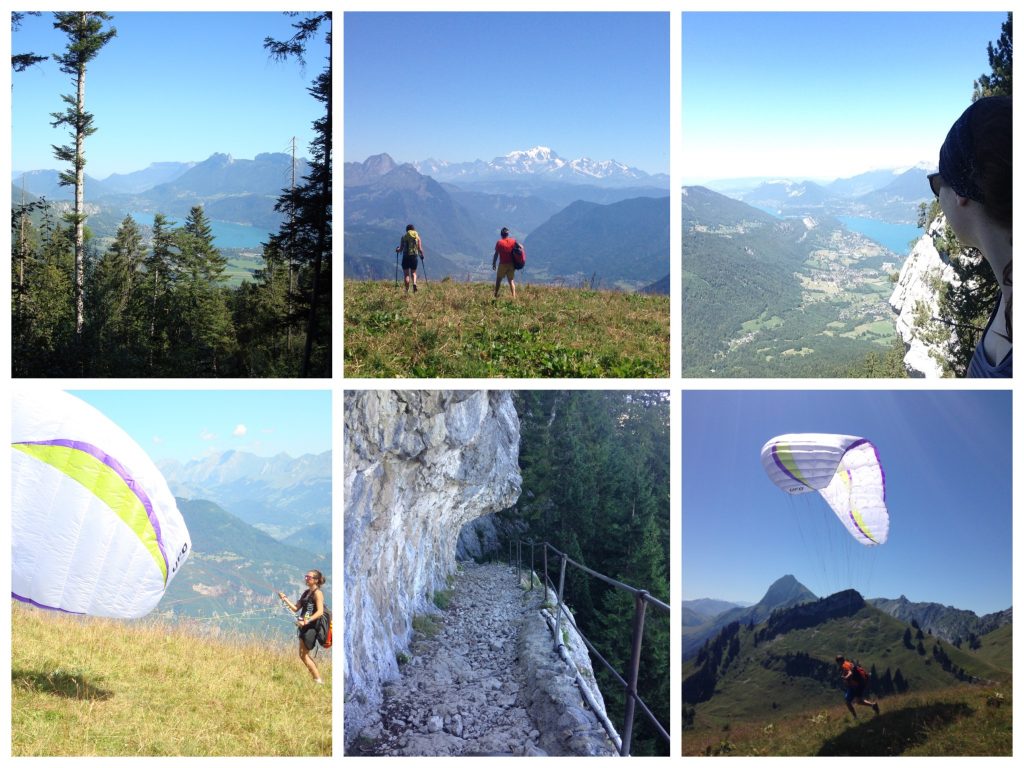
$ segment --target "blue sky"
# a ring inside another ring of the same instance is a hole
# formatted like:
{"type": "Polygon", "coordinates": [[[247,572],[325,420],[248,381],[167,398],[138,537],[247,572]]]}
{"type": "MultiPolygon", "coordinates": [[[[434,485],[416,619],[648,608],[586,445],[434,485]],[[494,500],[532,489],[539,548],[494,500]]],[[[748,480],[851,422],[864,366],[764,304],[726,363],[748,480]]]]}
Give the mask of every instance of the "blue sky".
{"type": "MultiPolygon", "coordinates": [[[[97,132],[86,141],[87,173],[95,178],[137,170],[157,161],[200,161],[217,151],[248,159],[262,152],[288,151],[294,135],[300,155],[307,156],[312,122],[323,109],[306,90],[321,68],[328,49],[322,40],[308,50],[305,72],[297,61],[272,62],[263,47],[264,37],[286,40],[293,34],[292,19],[281,13],[179,13],[117,12],[111,23],[119,32],[88,65],[86,81],[86,109],[93,113],[97,132]]],[[[52,59],[12,77],[13,145],[13,171],[58,168],[50,145],[69,143],[67,128],[52,129],[50,113],[64,111],[61,95],[74,92],[70,76],[62,73],[52,59]]],[[[68,36],[54,29],[52,13],[25,18],[20,30],[12,34],[12,51],[45,54],[64,53],[68,36]]]]}
{"type": "Polygon", "coordinates": [[[1006,13],[821,13],[682,13],[682,166],[685,185],[715,179],[760,176],[833,179],[879,168],[908,167],[922,161],[935,162],[947,129],[970,103],[974,79],[990,71],[986,45],[997,40],[1006,13]]]}
{"type": "Polygon", "coordinates": [[[126,431],[157,461],[172,459],[184,462],[209,454],[233,449],[271,457],[283,452],[293,457],[309,454],[318,454],[331,449],[331,395],[326,391],[245,390],[241,391],[161,390],[70,390],[73,394],[97,408],[126,431]]]}
{"type": "Polygon", "coordinates": [[[433,159],[453,161],[489,160],[516,150],[546,145],[568,161],[583,156],[596,160],[614,159],[650,173],[669,173],[669,13],[345,13],[345,160],[360,161],[383,151],[400,161],[433,159]]]}
{"type": "Polygon", "coordinates": [[[756,603],[775,579],[790,573],[819,596],[852,586],[868,597],[906,597],[912,601],[931,601],[985,613],[1010,608],[1012,587],[1011,432],[1010,392],[977,391],[746,391],[684,392],[682,403],[682,587],[684,600],[708,597],[756,603]],[[887,543],[870,549],[856,544],[818,493],[790,497],[769,480],[760,463],[760,448],[772,436],[795,432],[831,432],[865,437],[875,443],[885,472],[890,531],[887,543]]]}

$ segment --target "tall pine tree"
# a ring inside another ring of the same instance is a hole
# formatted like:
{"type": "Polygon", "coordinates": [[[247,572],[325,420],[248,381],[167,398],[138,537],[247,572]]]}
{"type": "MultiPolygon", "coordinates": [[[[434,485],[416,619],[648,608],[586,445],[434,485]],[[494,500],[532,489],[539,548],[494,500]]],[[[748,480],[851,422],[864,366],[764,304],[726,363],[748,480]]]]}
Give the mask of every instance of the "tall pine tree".
{"type": "Polygon", "coordinates": [[[60,174],[60,184],[74,187],[74,212],[67,216],[74,227],[74,245],[75,263],[74,274],[75,308],[75,330],[80,336],[84,323],[85,236],[84,229],[86,217],[84,205],[84,172],[86,161],[84,147],[86,137],[94,133],[93,115],[85,110],[85,89],[87,65],[116,34],[115,28],[104,29],[104,23],[110,21],[111,15],[101,12],[57,12],[55,18],[54,27],[64,32],[69,40],[65,53],[54,56],[62,72],[71,76],[76,93],[61,96],[67,107],[63,113],[52,113],[54,127],[68,126],[73,144],[53,147],[55,156],[59,161],[70,163],[71,169],[60,174]]]}
{"type": "Polygon", "coordinates": [[[236,345],[233,325],[228,303],[228,291],[223,285],[227,261],[214,245],[211,226],[201,206],[193,206],[182,229],[175,231],[176,263],[173,269],[175,283],[171,301],[173,308],[169,315],[175,324],[170,330],[171,375],[198,376],[220,376],[230,372],[228,366],[236,345]]]}
{"type": "Polygon", "coordinates": [[[332,64],[331,12],[311,15],[293,24],[296,33],[288,41],[265,40],[264,45],[274,59],[294,57],[303,63],[307,47],[322,27],[326,28],[326,42],[328,49],[325,68],[319,73],[308,92],[324,106],[324,115],[313,122],[314,136],[310,149],[312,155],[309,172],[304,178],[304,183],[289,190],[279,198],[275,209],[285,214],[286,220],[277,234],[271,237],[271,247],[291,261],[300,265],[299,282],[299,301],[306,309],[305,336],[299,374],[303,376],[329,376],[331,363],[331,276],[332,211],[332,115],[331,92],[332,64]]]}
{"type": "Polygon", "coordinates": [[[92,374],[100,376],[120,376],[138,373],[140,367],[133,357],[133,347],[137,347],[133,289],[137,295],[139,275],[145,253],[140,232],[132,216],[126,216],[117,231],[114,241],[98,261],[90,276],[92,309],[87,325],[89,340],[92,374]]]}

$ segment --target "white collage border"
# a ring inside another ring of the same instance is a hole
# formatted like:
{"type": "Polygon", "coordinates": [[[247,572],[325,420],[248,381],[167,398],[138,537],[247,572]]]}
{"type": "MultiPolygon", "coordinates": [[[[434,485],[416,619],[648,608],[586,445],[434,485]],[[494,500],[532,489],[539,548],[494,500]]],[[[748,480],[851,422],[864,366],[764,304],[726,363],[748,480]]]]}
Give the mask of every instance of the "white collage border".
{"type": "MultiPolygon", "coordinates": [[[[396,388],[401,389],[654,389],[671,391],[671,602],[676,618],[681,597],[681,420],[685,413],[686,390],[962,390],[1011,389],[1018,401],[1017,384],[978,380],[918,380],[750,379],[726,380],[682,379],[679,348],[681,308],[680,274],[681,232],[681,26],[688,11],[823,11],[822,5],[801,0],[736,1],[694,0],[592,0],[521,0],[436,0],[429,2],[410,0],[333,0],[309,4],[308,9],[334,11],[334,105],[341,118],[334,121],[333,147],[344,147],[344,13],[351,11],[570,11],[585,12],[644,11],[668,13],[670,26],[671,278],[671,363],[669,379],[590,380],[439,379],[421,380],[345,379],[343,375],[343,322],[339,322],[343,299],[343,270],[334,269],[333,380],[201,380],[67,379],[11,381],[10,269],[3,269],[0,368],[6,391],[18,388],[161,390],[330,389],[332,393],[332,428],[334,488],[333,551],[342,552],[343,479],[343,390],[396,388]]],[[[252,0],[158,2],[117,0],[104,6],[110,13],[137,11],[278,11],[292,4],[252,0]]],[[[1019,1],[1002,4],[906,0],[898,6],[879,0],[864,0],[830,7],[827,11],[1018,11],[1019,1]]],[[[672,641],[671,758],[649,758],[659,764],[697,758],[680,758],[680,668],[681,640],[677,626],[673,626],[672,641]]],[[[334,757],[302,759],[302,765],[324,765],[339,760],[375,760],[342,756],[343,696],[341,680],[334,687],[333,711],[334,757]]],[[[10,755],[11,701],[9,688],[0,698],[0,754],[10,755]]],[[[0,165],[9,178],[12,164],[10,119],[0,122],[0,137],[5,148],[0,165]]],[[[31,1],[15,4],[19,10],[76,10],[81,3],[31,1]]],[[[0,545],[0,591],[10,588],[10,549],[0,545]]],[[[2,630],[0,637],[3,679],[10,679],[10,632],[2,630]]],[[[9,499],[10,456],[5,453],[0,471],[0,494],[9,499]]],[[[1024,475],[1022,453],[1015,450],[1012,463],[1015,487],[1024,475]]],[[[0,83],[0,99],[8,116],[11,109],[11,88],[6,79],[0,83]]],[[[252,765],[280,765],[300,758],[246,758],[252,765]]],[[[5,24],[0,43],[0,52],[5,58],[11,51],[11,29],[5,24]]],[[[1013,446],[1021,445],[1021,416],[1013,409],[1013,446]]],[[[334,221],[344,221],[343,200],[335,185],[334,221]]],[[[10,434],[10,403],[0,412],[0,431],[10,434]]],[[[782,758],[737,758],[743,764],[781,764],[782,758]]],[[[0,249],[10,254],[10,227],[0,229],[0,249]]],[[[418,765],[450,766],[447,758],[417,758],[418,765]]],[[[340,264],[343,240],[335,228],[333,259],[340,264]]],[[[1015,558],[1022,550],[1024,536],[1017,525],[1013,533],[1015,558]]],[[[207,758],[167,758],[173,765],[207,763],[207,758]]],[[[336,148],[333,159],[336,181],[346,158],[336,148]]],[[[78,765],[109,765],[109,759],[88,757],[79,759],[78,765]]],[[[1014,752],[1020,755],[1019,719],[1014,717],[1014,752]]],[[[11,617],[9,601],[3,603],[1,618],[9,629],[11,617]]],[[[1,185],[5,210],[10,210],[10,187],[1,185]]],[[[38,758],[39,765],[66,764],[61,758],[38,758]]],[[[1020,569],[1014,568],[1014,592],[1020,594],[1020,569]]],[[[1014,642],[1015,658],[1021,658],[1023,639],[1014,642]]],[[[1014,518],[1022,507],[1017,493],[1013,502],[1014,518]]],[[[548,758],[562,764],[587,758],[548,758]]],[[[942,55],[942,40],[936,40],[935,54],[942,55]]],[[[147,760],[127,757],[130,765],[147,760]]],[[[902,758],[912,764],[927,758],[902,758]]],[[[1015,172],[1014,185],[1019,188],[1019,171],[1015,172]]],[[[488,764],[506,759],[490,758],[488,764]]]]}

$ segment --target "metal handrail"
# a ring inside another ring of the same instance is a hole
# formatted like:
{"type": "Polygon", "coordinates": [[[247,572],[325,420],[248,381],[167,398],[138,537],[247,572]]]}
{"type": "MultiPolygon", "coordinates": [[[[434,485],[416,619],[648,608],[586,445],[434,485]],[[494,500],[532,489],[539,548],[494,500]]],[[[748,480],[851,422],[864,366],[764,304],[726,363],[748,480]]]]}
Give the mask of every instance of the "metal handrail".
{"type": "Polygon", "coordinates": [[[559,579],[556,592],[558,601],[554,637],[556,651],[562,645],[560,628],[563,614],[589,650],[624,690],[626,695],[626,707],[620,749],[620,756],[628,756],[630,752],[636,704],[664,742],[670,743],[670,735],[650,710],[637,691],[646,608],[648,604],[665,613],[671,614],[670,606],[651,595],[645,590],[636,588],[607,576],[571,559],[548,542],[518,539],[509,541],[509,564],[513,562],[513,544],[516,555],[517,581],[521,579],[523,560],[522,548],[524,544],[530,546],[530,590],[533,590],[533,576],[537,571],[535,565],[535,547],[542,546],[544,584],[554,589],[554,584],[548,576],[548,550],[560,558],[559,579]],[[627,680],[608,662],[579,628],[563,600],[566,565],[572,566],[614,587],[631,593],[635,598],[631,650],[627,680]]]}

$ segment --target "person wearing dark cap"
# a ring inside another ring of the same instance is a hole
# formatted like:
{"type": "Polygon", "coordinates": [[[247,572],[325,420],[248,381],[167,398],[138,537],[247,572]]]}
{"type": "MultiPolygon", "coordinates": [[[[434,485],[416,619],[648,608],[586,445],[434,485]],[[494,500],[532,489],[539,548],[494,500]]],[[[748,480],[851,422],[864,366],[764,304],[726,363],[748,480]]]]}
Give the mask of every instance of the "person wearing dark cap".
{"type": "Polygon", "coordinates": [[[496,243],[492,261],[492,270],[496,270],[497,274],[494,290],[494,297],[497,298],[503,277],[507,277],[513,299],[516,299],[515,270],[512,254],[512,250],[516,242],[510,235],[508,227],[502,227],[500,234],[500,238],[496,243]]]}
{"type": "Polygon", "coordinates": [[[980,99],[967,108],[950,129],[940,150],[938,173],[929,174],[929,182],[951,227],[962,245],[979,250],[989,265],[1000,288],[999,301],[974,352],[967,373],[968,377],[1012,377],[1012,97],[994,96],[980,99]]]}
{"type": "Polygon", "coordinates": [[[410,278],[413,292],[418,290],[416,282],[417,258],[425,258],[421,239],[413,224],[409,224],[396,249],[396,254],[402,252],[402,266],[404,277],[405,291],[407,295],[410,288],[410,278]]]}

